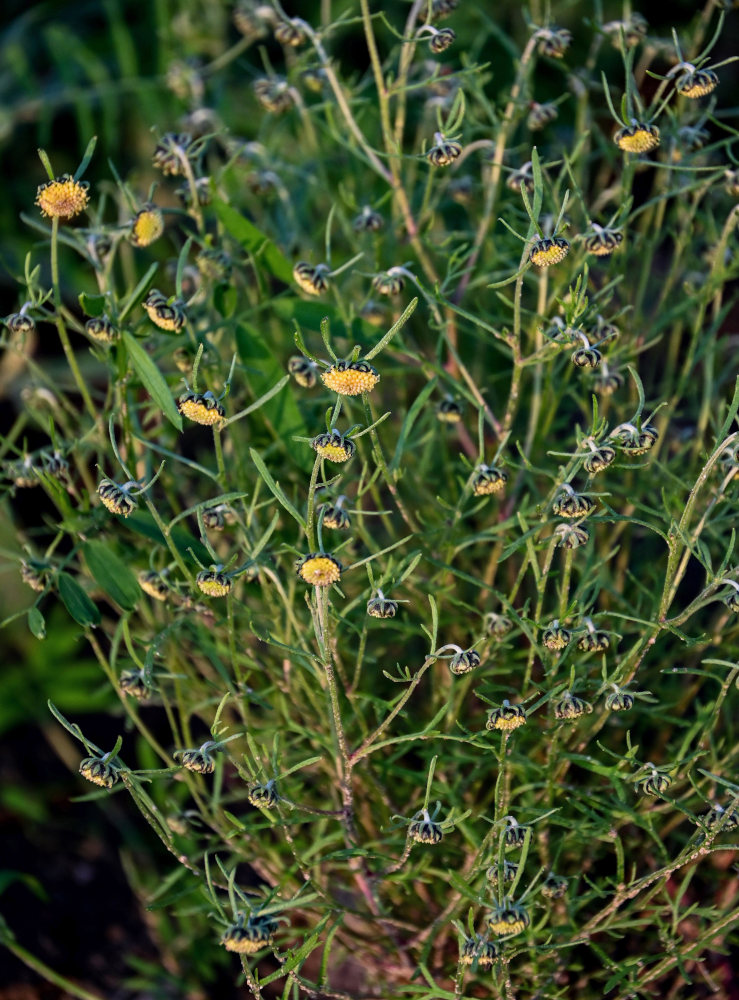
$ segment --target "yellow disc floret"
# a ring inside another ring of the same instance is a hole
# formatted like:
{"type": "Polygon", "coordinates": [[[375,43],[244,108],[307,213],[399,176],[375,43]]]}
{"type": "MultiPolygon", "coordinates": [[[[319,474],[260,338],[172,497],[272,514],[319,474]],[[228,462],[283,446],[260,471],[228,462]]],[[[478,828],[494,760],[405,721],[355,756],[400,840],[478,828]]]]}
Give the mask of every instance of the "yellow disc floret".
{"type": "Polygon", "coordinates": [[[87,208],[89,197],[89,183],[77,181],[67,173],[39,186],[35,202],[44,216],[65,221],[72,218],[87,208]]]}
{"type": "Polygon", "coordinates": [[[334,556],[324,553],[313,553],[304,557],[298,565],[297,570],[298,574],[302,580],[316,587],[326,587],[338,582],[341,576],[342,570],[341,564],[334,556]]]}
{"type": "Polygon", "coordinates": [[[349,362],[345,361],[337,361],[332,366],[322,373],[321,378],[325,386],[341,395],[353,396],[368,392],[376,385],[380,378],[379,373],[370,365],[364,361],[349,362]]]}

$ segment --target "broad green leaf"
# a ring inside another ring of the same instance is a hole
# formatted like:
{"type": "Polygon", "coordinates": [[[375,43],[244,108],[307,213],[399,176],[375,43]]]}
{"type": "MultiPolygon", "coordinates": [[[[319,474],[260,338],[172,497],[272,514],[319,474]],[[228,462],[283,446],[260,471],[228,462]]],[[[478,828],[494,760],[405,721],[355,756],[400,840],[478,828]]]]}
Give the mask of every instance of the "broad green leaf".
{"type": "Polygon", "coordinates": [[[46,635],[46,629],[45,620],[43,615],[36,606],[29,609],[27,617],[29,630],[39,640],[45,639],[46,635]]]}
{"type": "Polygon", "coordinates": [[[229,205],[221,199],[214,197],[212,205],[216,214],[228,233],[259,261],[263,262],[267,270],[282,282],[292,284],[292,268],[289,261],[271,240],[236,209],[229,205]]]}
{"type": "Polygon", "coordinates": [[[238,298],[238,293],[236,288],[232,285],[225,283],[219,283],[214,289],[214,304],[216,309],[223,318],[228,319],[232,317],[236,309],[238,298]]]}
{"type": "Polygon", "coordinates": [[[182,419],[177,409],[171,392],[164,377],[139,342],[128,332],[124,330],[122,337],[127,349],[133,367],[140,380],[152,398],[160,407],[162,411],[178,431],[182,431],[182,419]]]}
{"type": "Polygon", "coordinates": [[[60,597],[71,617],[81,625],[85,627],[99,624],[101,620],[100,612],[97,607],[77,581],[72,576],[65,572],[60,572],[58,576],[58,586],[60,597]]]}
{"type": "Polygon", "coordinates": [[[91,540],[84,544],[83,549],[86,563],[94,579],[100,586],[118,605],[126,610],[133,610],[142,593],[135,576],[123,560],[105,543],[91,540]]]}
{"type": "Polygon", "coordinates": [[[89,295],[83,292],[79,294],[78,299],[81,307],[86,315],[90,317],[98,317],[102,315],[105,309],[106,299],[105,295],[89,295]]]}

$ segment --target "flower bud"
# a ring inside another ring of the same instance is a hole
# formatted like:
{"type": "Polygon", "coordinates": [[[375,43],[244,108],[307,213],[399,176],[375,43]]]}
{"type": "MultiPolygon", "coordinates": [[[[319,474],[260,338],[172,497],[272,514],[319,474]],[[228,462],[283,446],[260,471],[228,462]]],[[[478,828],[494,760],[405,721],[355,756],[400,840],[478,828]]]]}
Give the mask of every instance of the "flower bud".
{"type": "Polygon", "coordinates": [[[154,571],[143,571],[138,574],[138,583],[143,591],[156,600],[163,602],[167,600],[172,594],[171,589],[161,574],[154,571]]]}
{"type": "Polygon", "coordinates": [[[146,683],[144,670],[139,669],[130,669],[122,672],[119,678],[119,685],[122,692],[140,701],[148,700],[150,698],[152,691],[151,687],[146,683]]]}
{"type": "Polygon", "coordinates": [[[475,668],[480,665],[481,659],[479,654],[473,648],[455,653],[449,661],[449,669],[455,675],[459,676],[468,673],[475,668]]]}
{"type": "Polygon", "coordinates": [[[313,265],[301,260],[293,266],[293,277],[297,285],[305,292],[310,295],[319,296],[327,291],[329,286],[328,276],[329,270],[325,264],[313,265]]]}
{"type": "Polygon", "coordinates": [[[524,907],[506,900],[502,905],[496,907],[494,911],[488,916],[487,926],[490,931],[499,936],[509,936],[521,933],[530,925],[530,918],[524,907]]]}
{"type": "Polygon", "coordinates": [[[214,566],[197,574],[196,579],[196,583],[199,589],[208,596],[217,597],[223,597],[230,593],[233,588],[233,580],[226,574],[222,572],[214,566]]]}
{"type": "MultiPolygon", "coordinates": [[[[513,882],[518,872],[518,864],[504,860],[503,863],[502,880],[503,884],[513,882]]],[[[487,868],[486,873],[486,879],[492,886],[497,886],[501,879],[501,873],[497,863],[487,868]]],[[[525,832],[524,828],[520,826],[516,828],[525,832]]],[[[523,838],[519,843],[523,844],[523,838]]]]}
{"type": "Polygon", "coordinates": [[[588,529],[580,524],[570,524],[564,523],[557,526],[554,531],[554,537],[556,538],[558,546],[568,549],[573,549],[587,543],[590,537],[588,529]]]}
{"type": "Polygon", "coordinates": [[[317,435],[311,442],[311,446],[321,458],[338,463],[342,463],[351,459],[355,452],[356,446],[350,438],[343,435],[336,429],[317,435]]]}
{"type": "Polygon", "coordinates": [[[587,368],[596,368],[601,364],[602,358],[601,352],[592,347],[587,348],[581,347],[574,352],[571,357],[572,362],[576,367],[587,368]]]}
{"type": "Polygon", "coordinates": [[[627,692],[616,687],[605,699],[605,707],[611,711],[626,711],[631,709],[634,704],[634,697],[627,692]]]}
{"type": "Polygon", "coordinates": [[[409,840],[418,843],[428,845],[436,845],[443,839],[443,831],[441,825],[431,820],[427,810],[422,810],[414,819],[409,826],[407,835],[409,840]]]}
{"type": "Polygon", "coordinates": [[[206,426],[220,426],[225,418],[225,410],[210,390],[204,394],[188,391],[178,398],[177,407],[179,412],[193,422],[206,426]]]}
{"type": "Polygon", "coordinates": [[[475,496],[488,496],[499,492],[503,489],[508,478],[508,474],[505,469],[494,466],[482,465],[476,470],[472,483],[472,491],[475,496]]]}
{"type": "Polygon", "coordinates": [[[306,358],[299,356],[292,356],[288,362],[288,370],[300,387],[307,388],[311,388],[315,386],[317,381],[315,364],[306,358]]]}
{"type": "Polygon", "coordinates": [[[436,406],[436,414],[438,419],[443,422],[452,424],[457,423],[461,420],[463,412],[463,408],[461,404],[455,400],[451,399],[444,399],[436,406]]]}
{"type": "Polygon", "coordinates": [[[591,452],[586,456],[583,462],[583,467],[589,475],[594,475],[602,471],[614,462],[616,457],[616,453],[614,449],[607,445],[602,445],[591,452]]]}
{"type": "Polygon", "coordinates": [[[397,612],[398,606],[397,602],[378,595],[367,602],[367,614],[372,617],[383,619],[394,618],[397,612]]]}
{"type": "Polygon", "coordinates": [[[570,488],[559,493],[556,497],[552,505],[552,510],[555,515],[564,518],[575,519],[590,515],[595,508],[595,504],[588,496],[579,494],[575,492],[570,488]]]}
{"type": "Polygon", "coordinates": [[[79,773],[89,781],[101,787],[108,789],[112,788],[119,778],[118,772],[114,765],[103,759],[94,756],[83,759],[79,766],[79,773]]]}
{"type": "Polygon", "coordinates": [[[644,153],[655,149],[660,144],[660,133],[658,127],[643,123],[635,122],[630,126],[621,128],[614,135],[613,140],[621,150],[631,153],[644,153]]]}
{"type": "Polygon", "coordinates": [[[504,732],[510,732],[524,725],[527,719],[525,710],[520,705],[511,705],[506,698],[501,706],[490,711],[486,724],[486,729],[491,730],[496,730],[504,732]]]}
{"type": "Polygon", "coordinates": [[[97,491],[102,503],[110,512],[127,518],[137,507],[136,501],[131,497],[126,489],[108,478],[103,478],[98,486],[97,491]]]}
{"type": "Polygon", "coordinates": [[[718,86],[719,80],[714,71],[707,69],[698,69],[687,73],[679,77],[676,83],[676,88],[679,94],[690,99],[696,99],[708,95],[718,86]]]}
{"type": "Polygon", "coordinates": [[[429,39],[429,48],[432,54],[440,54],[448,49],[453,43],[456,37],[455,32],[450,28],[444,28],[435,32],[429,39]]]}
{"type": "Polygon", "coordinates": [[[273,935],[277,928],[276,922],[265,918],[255,917],[251,915],[246,923],[238,922],[230,926],[224,933],[221,939],[221,943],[227,951],[243,954],[252,955],[266,947],[271,946],[273,935]]]}
{"type": "Polygon", "coordinates": [[[247,800],[254,807],[262,809],[271,809],[277,804],[278,798],[277,790],[274,781],[269,781],[265,783],[257,783],[250,786],[247,791],[247,800]]]}
{"type": "Polygon", "coordinates": [[[584,715],[592,712],[592,705],[566,691],[558,701],[554,704],[554,714],[556,719],[563,721],[574,721],[584,715]]]}
{"type": "Polygon", "coordinates": [[[571,631],[561,626],[558,620],[553,620],[547,627],[542,634],[541,640],[543,645],[551,651],[560,651],[568,645],[572,637],[571,631]]]}
{"type": "Polygon", "coordinates": [[[502,615],[490,612],[485,616],[485,627],[488,634],[497,639],[501,639],[511,630],[512,626],[511,620],[502,615]]]}
{"type": "Polygon", "coordinates": [[[206,749],[213,744],[207,743],[200,748],[192,748],[175,751],[172,756],[175,760],[179,759],[183,767],[188,770],[196,773],[205,774],[212,774],[215,769],[215,760],[212,754],[206,749]]]}
{"type": "Polygon", "coordinates": [[[541,892],[544,897],[548,899],[560,899],[565,895],[568,885],[568,879],[555,875],[555,873],[550,871],[544,881],[541,888],[541,892]]]}

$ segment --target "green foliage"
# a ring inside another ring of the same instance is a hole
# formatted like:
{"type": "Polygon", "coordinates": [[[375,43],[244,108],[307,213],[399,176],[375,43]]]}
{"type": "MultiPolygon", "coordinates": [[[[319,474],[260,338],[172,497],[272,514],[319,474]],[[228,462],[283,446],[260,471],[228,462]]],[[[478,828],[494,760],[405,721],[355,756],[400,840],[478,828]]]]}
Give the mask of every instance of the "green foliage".
{"type": "MultiPolygon", "coordinates": [[[[28,673],[12,666],[2,683],[0,731],[52,705],[53,721],[80,743],[84,791],[142,815],[158,851],[125,850],[125,872],[156,926],[161,966],[133,957],[129,987],[156,997],[202,994],[227,970],[258,998],[292,995],[540,998],[675,995],[731,995],[722,949],[739,916],[727,855],[737,848],[739,787],[736,783],[739,577],[734,549],[739,440],[735,305],[739,271],[735,112],[722,87],[698,100],[686,97],[684,75],[709,66],[730,86],[734,67],[719,60],[726,20],[711,6],[682,25],[669,47],[635,15],[572,3],[557,26],[538,2],[512,19],[478,5],[437,2],[390,6],[351,0],[290,17],[277,5],[181,5],[176,19],[155,3],[156,49],[135,45],[121,4],[103,4],[111,62],[83,43],[65,63],[71,29],[61,24],[43,34],[79,129],[80,166],[40,152],[49,179],[35,211],[29,182],[16,203],[37,242],[15,267],[18,295],[3,329],[4,363],[16,382],[15,421],[0,443],[12,540],[2,551],[8,578],[32,587],[6,611],[28,673]],[[160,129],[129,147],[115,127],[134,128],[129,86],[160,129]],[[85,712],[106,709],[111,733],[101,748],[87,738],[85,712]],[[39,334],[60,349],[39,355],[39,334]]],[[[9,72],[21,90],[36,79],[17,49],[9,72]]]]}

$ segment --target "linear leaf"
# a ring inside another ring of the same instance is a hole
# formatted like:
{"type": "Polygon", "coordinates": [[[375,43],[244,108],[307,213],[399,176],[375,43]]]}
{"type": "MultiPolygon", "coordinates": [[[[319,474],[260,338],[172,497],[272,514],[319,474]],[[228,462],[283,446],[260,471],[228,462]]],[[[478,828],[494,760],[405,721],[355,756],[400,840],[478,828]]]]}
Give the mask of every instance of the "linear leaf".
{"type": "Polygon", "coordinates": [[[159,406],[164,414],[178,431],[182,431],[182,419],[177,409],[171,392],[163,376],[153,361],[142,347],[130,333],[124,330],[122,337],[127,349],[130,360],[141,382],[152,398],[159,406]]]}

